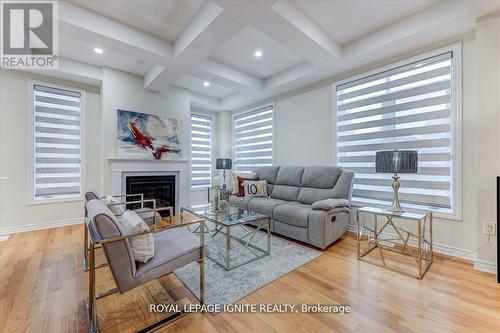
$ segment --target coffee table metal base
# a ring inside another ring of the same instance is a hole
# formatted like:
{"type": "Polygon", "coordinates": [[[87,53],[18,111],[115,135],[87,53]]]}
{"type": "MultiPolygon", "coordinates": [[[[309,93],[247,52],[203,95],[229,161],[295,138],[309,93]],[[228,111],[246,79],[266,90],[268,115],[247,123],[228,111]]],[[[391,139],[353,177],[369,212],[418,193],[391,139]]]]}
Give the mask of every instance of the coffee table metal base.
{"type": "MultiPolygon", "coordinates": [[[[214,253],[209,253],[207,257],[223,268],[228,271],[263,258],[271,254],[271,219],[268,217],[258,220],[258,223],[256,227],[251,227],[241,224],[228,225],[214,222],[192,212],[188,211],[190,213],[206,221],[204,233],[209,235],[213,238],[219,234],[225,235],[225,244],[223,252],[218,256],[214,253]],[[246,260],[233,263],[231,259],[232,249],[234,245],[233,242],[236,242],[248,250],[253,256],[246,260]],[[253,242],[256,236],[263,227],[267,229],[266,236],[267,240],[265,248],[259,246],[253,242]],[[234,228],[242,228],[247,232],[242,236],[236,236],[232,230],[234,228]],[[213,224],[216,225],[214,229],[210,230],[209,225],[213,224]],[[257,254],[249,249],[257,250],[258,254],[257,254]]],[[[191,231],[198,234],[201,232],[199,228],[191,231]]],[[[184,218],[183,209],[181,209],[181,222],[184,218]]]]}

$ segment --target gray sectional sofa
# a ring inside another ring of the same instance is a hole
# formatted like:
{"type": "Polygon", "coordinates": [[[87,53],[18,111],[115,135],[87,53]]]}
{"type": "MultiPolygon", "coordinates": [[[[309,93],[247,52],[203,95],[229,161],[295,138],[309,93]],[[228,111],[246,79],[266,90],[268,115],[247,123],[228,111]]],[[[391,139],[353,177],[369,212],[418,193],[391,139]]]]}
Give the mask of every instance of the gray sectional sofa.
{"type": "Polygon", "coordinates": [[[272,220],[272,232],[286,236],[315,246],[324,249],[344,234],[348,228],[350,213],[350,205],[354,176],[353,172],[339,167],[321,166],[300,167],[296,166],[284,166],[282,167],[264,167],[257,169],[256,173],[260,180],[267,180],[269,197],[242,197],[230,196],[230,203],[245,209],[270,216],[272,220]]]}

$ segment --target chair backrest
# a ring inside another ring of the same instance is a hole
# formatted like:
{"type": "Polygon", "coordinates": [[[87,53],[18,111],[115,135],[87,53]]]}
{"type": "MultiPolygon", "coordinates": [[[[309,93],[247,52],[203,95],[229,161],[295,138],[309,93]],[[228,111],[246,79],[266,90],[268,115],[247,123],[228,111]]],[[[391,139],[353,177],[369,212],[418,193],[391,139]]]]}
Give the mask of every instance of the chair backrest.
{"type": "Polygon", "coordinates": [[[97,192],[93,189],[88,189],[85,193],[85,199],[87,202],[93,199],[100,199],[100,197],[97,192]]]}
{"type": "MultiPolygon", "coordinates": [[[[103,250],[116,283],[120,291],[125,291],[129,289],[131,284],[134,285],[134,278],[136,274],[136,266],[128,239],[121,240],[103,245],[103,250]]],[[[119,222],[115,216],[102,200],[96,199],[92,199],[86,203],[89,220],[89,231],[94,230],[97,235],[92,235],[94,232],[89,232],[92,238],[97,236],[101,239],[107,239],[126,235],[119,222]]]]}

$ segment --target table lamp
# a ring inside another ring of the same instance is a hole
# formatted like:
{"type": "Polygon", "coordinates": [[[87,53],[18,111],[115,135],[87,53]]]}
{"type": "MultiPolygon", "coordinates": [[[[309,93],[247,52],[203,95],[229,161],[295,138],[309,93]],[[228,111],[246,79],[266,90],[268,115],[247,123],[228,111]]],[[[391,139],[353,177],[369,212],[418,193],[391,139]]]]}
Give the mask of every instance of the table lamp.
{"type": "Polygon", "coordinates": [[[393,178],[392,186],[394,193],[392,206],[386,209],[395,213],[400,213],[404,211],[400,205],[398,191],[400,186],[398,173],[417,173],[418,163],[418,152],[411,150],[396,150],[392,151],[382,151],[376,152],[376,173],[393,173],[392,179],[393,178]]]}
{"type": "Polygon", "coordinates": [[[223,170],[223,189],[227,188],[226,187],[226,170],[228,170],[232,169],[232,160],[228,158],[217,158],[216,161],[216,169],[219,170],[223,170]]]}

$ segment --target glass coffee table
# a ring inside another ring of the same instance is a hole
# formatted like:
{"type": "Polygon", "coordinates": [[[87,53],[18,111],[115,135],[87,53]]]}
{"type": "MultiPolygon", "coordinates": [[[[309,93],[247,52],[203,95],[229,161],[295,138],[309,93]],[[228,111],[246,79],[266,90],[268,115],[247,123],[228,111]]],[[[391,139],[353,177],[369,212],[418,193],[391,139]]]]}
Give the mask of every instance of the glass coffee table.
{"type": "MultiPolygon", "coordinates": [[[[205,205],[195,205],[187,207],[181,207],[180,212],[180,219],[183,224],[186,214],[191,214],[198,218],[205,220],[205,228],[204,233],[210,235],[209,239],[205,238],[209,251],[208,257],[226,270],[231,270],[270,255],[271,239],[270,229],[271,223],[270,217],[265,215],[241,209],[235,206],[230,205],[228,212],[224,213],[216,211],[209,204],[205,205]],[[259,231],[263,228],[267,229],[266,235],[259,231]],[[253,227],[246,226],[251,223],[255,226],[253,227]]],[[[190,231],[196,233],[202,232],[199,228],[190,231]]]]}

